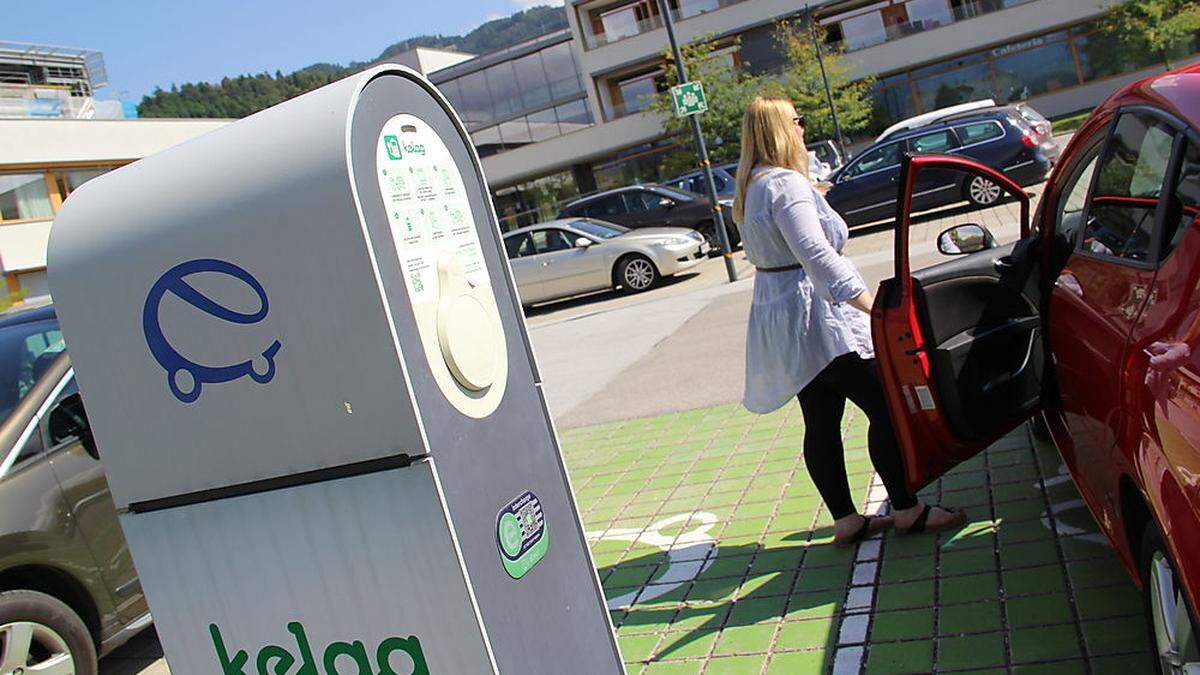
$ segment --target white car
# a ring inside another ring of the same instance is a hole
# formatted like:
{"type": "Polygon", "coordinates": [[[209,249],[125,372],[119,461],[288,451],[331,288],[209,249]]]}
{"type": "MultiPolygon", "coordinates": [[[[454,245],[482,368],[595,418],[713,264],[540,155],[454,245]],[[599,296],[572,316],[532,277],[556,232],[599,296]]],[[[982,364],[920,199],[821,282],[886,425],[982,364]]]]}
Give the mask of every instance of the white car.
{"type": "Polygon", "coordinates": [[[674,227],[641,228],[633,230],[614,224],[590,218],[572,218],[546,222],[505,233],[504,243],[522,304],[527,305],[589,292],[620,287],[627,292],[640,292],[651,288],[663,277],[673,275],[696,266],[706,258],[710,247],[699,232],[688,228],[674,227]]]}
{"type": "Polygon", "coordinates": [[[874,140],[875,144],[898,132],[923,126],[948,116],[986,108],[995,107],[996,103],[992,98],[979,100],[955,105],[930,111],[898,121],[887,128],[874,140]]]}

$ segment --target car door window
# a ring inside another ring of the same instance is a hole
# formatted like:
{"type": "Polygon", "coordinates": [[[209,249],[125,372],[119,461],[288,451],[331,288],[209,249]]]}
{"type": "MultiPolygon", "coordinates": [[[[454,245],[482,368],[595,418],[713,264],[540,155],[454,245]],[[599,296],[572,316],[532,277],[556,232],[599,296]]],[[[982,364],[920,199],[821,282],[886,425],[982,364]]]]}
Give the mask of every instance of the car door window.
{"type": "Polygon", "coordinates": [[[1174,142],[1174,131],[1162,121],[1137,113],[1126,113],[1120,118],[1101,161],[1088,209],[1082,249],[1088,252],[1126,260],[1149,261],[1156,210],[1174,142]]]}
{"type": "Polygon", "coordinates": [[[512,259],[533,254],[533,247],[531,239],[528,233],[510,236],[505,239],[505,247],[508,259],[512,259]]]}
{"type": "Polygon", "coordinates": [[[562,230],[556,229],[548,229],[544,230],[538,230],[531,233],[531,237],[534,249],[537,254],[549,253],[573,248],[572,240],[567,233],[562,230]]]}
{"type": "Polygon", "coordinates": [[[853,177],[899,165],[901,143],[892,143],[869,150],[861,155],[857,161],[848,168],[847,175],[853,177]]]}
{"type": "Polygon", "coordinates": [[[958,142],[954,135],[949,129],[939,131],[909,139],[909,149],[915,153],[944,153],[958,147],[958,142]]]}
{"type": "Polygon", "coordinates": [[[631,213],[647,213],[661,210],[663,208],[662,201],[669,198],[657,193],[646,190],[637,190],[625,194],[628,208],[631,213]]]}
{"type": "Polygon", "coordinates": [[[1087,196],[1098,161],[1102,143],[1096,143],[1093,147],[1086,151],[1063,183],[1058,194],[1054,225],[1056,241],[1074,246],[1082,221],[1082,216],[1087,196]]]}
{"type": "Polygon", "coordinates": [[[1000,137],[1004,135],[1004,131],[999,124],[993,121],[986,121],[964,125],[956,128],[956,131],[964,146],[980,143],[1000,137]]]}
{"type": "Polygon", "coordinates": [[[602,219],[610,217],[623,215],[626,211],[621,195],[617,194],[599,198],[586,205],[584,210],[587,216],[602,219]]]}
{"type": "Polygon", "coordinates": [[[1165,258],[1175,247],[1190,228],[1200,220],[1200,145],[1188,141],[1174,190],[1171,194],[1163,238],[1164,249],[1160,257],[1165,258]]]}
{"type": "Polygon", "coordinates": [[[47,419],[46,433],[48,443],[51,449],[58,447],[64,444],[82,441],[90,435],[90,428],[80,395],[73,379],[60,394],[59,399],[49,413],[47,419]]]}

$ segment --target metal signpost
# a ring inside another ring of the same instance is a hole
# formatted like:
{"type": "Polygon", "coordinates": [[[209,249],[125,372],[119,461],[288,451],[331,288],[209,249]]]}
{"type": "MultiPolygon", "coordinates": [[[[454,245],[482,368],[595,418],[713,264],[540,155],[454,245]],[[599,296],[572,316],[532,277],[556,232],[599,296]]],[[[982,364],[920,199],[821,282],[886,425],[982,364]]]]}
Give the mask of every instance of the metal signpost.
{"type": "Polygon", "coordinates": [[[667,0],[658,0],[659,7],[673,52],[679,80],[681,84],[671,89],[677,115],[688,117],[690,122],[704,174],[710,202],[714,217],[714,226],[720,243],[728,277],[731,283],[738,279],[729,238],[722,209],[718,201],[717,192],[706,145],[699,120],[698,115],[708,110],[701,83],[688,81],[686,69],[675,33],[673,20],[667,0]]]}
{"type": "Polygon", "coordinates": [[[624,673],[622,662],[567,478],[480,165],[464,127],[437,90],[411,69],[380,65],[93,180],[68,199],[53,228],[49,251],[51,285],[74,367],[126,536],[173,674],[305,674],[624,673]]]}

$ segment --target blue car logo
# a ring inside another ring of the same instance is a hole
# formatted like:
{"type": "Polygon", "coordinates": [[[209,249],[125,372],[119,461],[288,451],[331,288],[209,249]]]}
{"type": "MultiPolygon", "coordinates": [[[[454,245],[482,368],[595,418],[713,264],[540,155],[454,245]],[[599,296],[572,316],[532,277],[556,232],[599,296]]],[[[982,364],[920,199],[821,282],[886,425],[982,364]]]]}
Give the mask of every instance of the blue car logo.
{"type": "Polygon", "coordinates": [[[183,403],[191,403],[199,398],[203,384],[229,382],[246,376],[262,385],[272,380],[276,371],[275,358],[282,346],[277,339],[261,354],[267,364],[265,373],[255,371],[251,359],[228,366],[212,367],[195,363],[182,356],[166,339],[159,322],[159,306],[164,297],[170,293],[203,312],[227,322],[248,325],[260,322],[269,314],[268,298],[262,285],[247,270],[228,262],[215,259],[196,259],[176,265],[160,277],[151,288],[145,302],[143,313],[143,329],[148,346],[155,359],[166,372],[168,385],[173,395],[183,403]],[[197,290],[186,281],[187,276],[204,272],[221,274],[242,281],[253,290],[262,306],[254,313],[244,313],[232,310],[217,303],[197,290]]]}

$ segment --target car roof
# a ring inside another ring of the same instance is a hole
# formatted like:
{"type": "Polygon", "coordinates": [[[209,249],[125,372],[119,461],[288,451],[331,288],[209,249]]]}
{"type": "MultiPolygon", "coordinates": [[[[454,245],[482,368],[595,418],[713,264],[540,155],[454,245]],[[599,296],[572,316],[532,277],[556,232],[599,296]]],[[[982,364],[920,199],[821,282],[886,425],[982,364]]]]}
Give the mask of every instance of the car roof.
{"type": "Polygon", "coordinates": [[[608,224],[601,221],[581,216],[560,218],[537,223],[502,233],[505,238],[515,235],[537,230],[549,228],[572,228],[574,223],[583,220],[594,220],[603,224],[608,224]]]}
{"type": "Polygon", "coordinates": [[[1200,62],[1186,67],[1152,76],[1132,83],[1115,91],[1097,107],[1085,127],[1111,116],[1119,107],[1139,103],[1149,104],[1164,110],[1183,120],[1194,130],[1200,130],[1200,62]]]}
{"type": "Polygon", "coordinates": [[[932,131],[936,131],[976,121],[986,121],[1009,116],[1008,106],[996,106],[998,107],[955,114],[945,118],[940,118],[926,125],[897,132],[873,143],[871,147],[886,143],[923,135],[932,131]]]}
{"type": "Polygon", "coordinates": [[[0,312],[0,329],[22,324],[56,318],[56,312],[52,304],[50,304],[48,299],[23,305],[19,305],[0,312]]]}
{"type": "Polygon", "coordinates": [[[695,195],[695,193],[671,186],[665,185],[658,183],[638,183],[620,187],[597,192],[582,196],[568,203],[563,209],[571,208],[596,199],[607,196],[636,189],[659,188],[681,193],[691,196],[695,195]]]}
{"type": "MultiPolygon", "coordinates": [[[[694,177],[703,173],[703,171],[699,169],[678,175],[663,181],[664,185],[688,178],[694,177]]],[[[715,164],[711,166],[714,171],[723,170],[727,172],[731,172],[737,168],[737,162],[726,162],[728,163],[715,164]]],[[[678,188],[668,185],[668,187],[678,190],[678,188]]]]}

